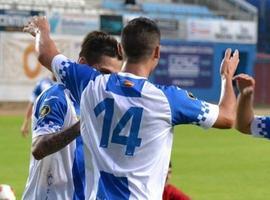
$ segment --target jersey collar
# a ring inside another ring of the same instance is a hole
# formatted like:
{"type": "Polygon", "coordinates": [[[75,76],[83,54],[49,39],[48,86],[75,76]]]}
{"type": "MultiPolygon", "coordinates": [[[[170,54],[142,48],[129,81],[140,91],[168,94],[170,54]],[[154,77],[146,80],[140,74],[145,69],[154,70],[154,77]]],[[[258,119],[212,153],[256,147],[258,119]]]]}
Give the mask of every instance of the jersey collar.
{"type": "Polygon", "coordinates": [[[138,76],[134,74],[126,72],[118,72],[117,74],[121,76],[123,76],[137,79],[147,79],[147,77],[138,76]]]}

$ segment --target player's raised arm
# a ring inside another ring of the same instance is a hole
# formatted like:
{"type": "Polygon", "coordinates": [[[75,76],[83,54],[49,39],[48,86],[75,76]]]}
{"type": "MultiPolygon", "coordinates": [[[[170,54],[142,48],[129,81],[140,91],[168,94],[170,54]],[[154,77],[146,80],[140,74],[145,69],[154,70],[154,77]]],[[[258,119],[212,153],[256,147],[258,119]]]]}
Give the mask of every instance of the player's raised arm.
{"type": "Polygon", "coordinates": [[[247,134],[251,134],[256,137],[258,137],[270,139],[270,116],[258,116],[254,115],[253,102],[254,95],[255,81],[253,78],[245,74],[241,74],[235,77],[238,87],[240,93],[238,97],[237,112],[236,123],[235,125],[236,129],[243,133],[247,134]]]}
{"type": "Polygon", "coordinates": [[[46,17],[44,16],[34,16],[30,21],[24,28],[24,32],[28,32],[36,38],[36,49],[38,53],[38,59],[41,64],[51,71],[52,71],[52,69],[51,64],[54,57],[59,54],[59,53],[53,40],[51,39],[50,34],[50,26],[48,21],[46,17]]]}
{"type": "Polygon", "coordinates": [[[221,65],[222,89],[220,101],[219,105],[212,104],[196,98],[190,93],[175,86],[170,86],[166,87],[162,86],[158,86],[164,93],[167,98],[169,102],[172,116],[172,125],[187,124],[195,124],[207,128],[213,127],[218,128],[232,128],[234,124],[236,116],[236,97],[234,93],[232,82],[235,71],[239,62],[239,54],[237,50],[236,50],[231,58],[231,50],[227,48],[223,61],[221,65]]]}
{"type": "Polygon", "coordinates": [[[243,133],[250,134],[251,134],[251,125],[253,118],[254,120],[253,103],[253,96],[255,84],[255,80],[251,77],[245,74],[241,74],[237,76],[236,75],[235,79],[237,82],[238,87],[240,94],[239,92],[237,108],[236,123],[235,125],[236,129],[243,133]]]}
{"type": "Polygon", "coordinates": [[[227,49],[224,56],[223,61],[222,61],[220,70],[222,86],[221,91],[221,93],[219,105],[219,114],[217,119],[213,126],[213,127],[218,128],[230,128],[234,125],[236,114],[236,98],[233,87],[232,83],[233,77],[238,65],[239,61],[239,54],[238,50],[234,50],[233,56],[231,56],[231,49],[227,49]]]}

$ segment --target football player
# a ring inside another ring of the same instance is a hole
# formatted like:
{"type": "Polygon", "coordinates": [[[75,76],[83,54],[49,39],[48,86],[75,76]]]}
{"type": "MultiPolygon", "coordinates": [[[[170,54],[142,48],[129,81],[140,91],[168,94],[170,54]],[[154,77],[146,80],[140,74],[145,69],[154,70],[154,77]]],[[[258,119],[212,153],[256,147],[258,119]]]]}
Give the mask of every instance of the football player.
{"type": "MultiPolygon", "coordinates": [[[[84,192],[85,179],[83,147],[82,140],[78,132],[73,132],[73,129],[64,135],[58,132],[72,125],[77,121],[77,117],[80,113],[79,106],[70,94],[63,84],[56,84],[44,92],[43,92],[34,105],[33,119],[32,146],[32,153],[33,155],[31,159],[29,176],[27,182],[25,191],[22,199],[45,199],[52,200],[85,199],[84,192]]],[[[117,50],[117,41],[106,33],[95,31],[86,36],[82,44],[79,61],[81,64],[85,63],[90,64],[100,70],[108,72],[113,71],[119,71],[121,66],[121,61],[119,58],[117,50]],[[105,67],[108,63],[110,67],[105,67]]],[[[77,126],[78,122],[73,127],[77,126]]]]}
{"type": "Polygon", "coordinates": [[[76,100],[81,106],[81,133],[85,147],[86,187],[86,199],[161,199],[169,164],[173,137],[173,126],[181,124],[195,124],[207,128],[211,127],[222,128],[230,128],[234,125],[235,116],[236,98],[233,90],[232,79],[239,62],[239,54],[237,50],[231,57],[231,50],[227,49],[220,69],[223,89],[219,105],[215,105],[195,98],[186,91],[176,86],[164,86],[156,85],[148,81],[148,77],[155,68],[160,58],[160,30],[154,21],[142,17],[131,20],[122,31],[120,48],[125,62],[121,72],[105,75],[88,66],[81,65],[60,54],[50,36],[49,25],[45,17],[35,17],[30,24],[40,31],[39,50],[39,61],[50,70],[54,72],[55,76],[69,89],[76,100]]]}
{"type": "Polygon", "coordinates": [[[27,107],[25,114],[24,120],[22,126],[21,125],[21,130],[22,136],[26,137],[29,134],[30,124],[32,113],[33,105],[38,96],[45,90],[52,86],[55,80],[54,81],[54,76],[53,78],[45,77],[38,81],[33,90],[28,104],[27,107]]]}

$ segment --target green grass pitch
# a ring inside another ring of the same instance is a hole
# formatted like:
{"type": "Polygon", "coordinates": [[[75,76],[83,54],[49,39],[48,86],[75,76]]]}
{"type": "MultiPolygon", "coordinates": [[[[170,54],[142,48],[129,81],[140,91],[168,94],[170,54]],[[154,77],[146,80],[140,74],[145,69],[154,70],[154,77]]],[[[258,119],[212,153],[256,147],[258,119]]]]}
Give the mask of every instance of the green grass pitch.
{"type": "MultiPolygon", "coordinates": [[[[193,200],[245,200],[249,199],[260,200],[270,199],[270,192],[269,188],[270,182],[270,141],[262,139],[257,139],[249,136],[243,135],[233,130],[215,130],[217,129],[204,130],[200,128],[188,126],[179,126],[175,128],[173,150],[172,155],[173,173],[171,182],[191,196],[193,200]]],[[[10,184],[15,190],[18,199],[20,199],[23,191],[28,173],[30,152],[30,137],[26,139],[21,137],[19,130],[22,120],[21,116],[14,117],[0,116],[0,183],[10,184]]]]}

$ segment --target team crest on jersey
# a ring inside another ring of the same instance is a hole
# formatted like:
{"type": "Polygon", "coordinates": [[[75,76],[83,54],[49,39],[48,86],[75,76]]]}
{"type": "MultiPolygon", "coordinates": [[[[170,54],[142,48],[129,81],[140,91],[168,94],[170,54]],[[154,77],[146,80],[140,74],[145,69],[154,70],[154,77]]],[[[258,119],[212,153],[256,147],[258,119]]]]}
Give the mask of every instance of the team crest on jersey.
{"type": "Polygon", "coordinates": [[[40,113],[40,117],[43,117],[50,113],[51,109],[50,106],[46,105],[45,105],[41,108],[40,113]]]}
{"type": "Polygon", "coordinates": [[[133,87],[134,85],[134,83],[128,80],[125,80],[124,82],[124,86],[129,87],[133,87]]]}

